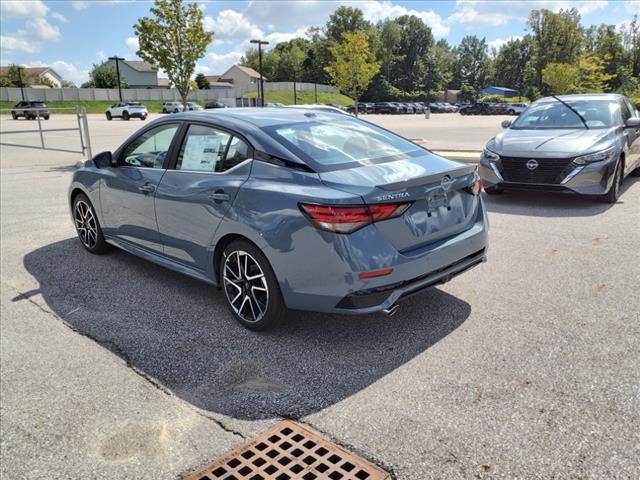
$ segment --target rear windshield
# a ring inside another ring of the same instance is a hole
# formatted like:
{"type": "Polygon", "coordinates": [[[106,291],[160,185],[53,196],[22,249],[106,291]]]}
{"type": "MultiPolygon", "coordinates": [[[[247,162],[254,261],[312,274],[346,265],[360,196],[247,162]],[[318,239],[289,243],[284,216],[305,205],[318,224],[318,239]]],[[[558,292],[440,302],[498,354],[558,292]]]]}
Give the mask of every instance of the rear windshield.
{"type": "MultiPolygon", "coordinates": [[[[532,105],[516,119],[512,128],[519,129],[584,129],[585,125],[577,114],[561,102],[546,102],[532,105]]],[[[608,128],[615,125],[617,105],[613,100],[589,100],[571,101],[566,102],[583,117],[589,128],[608,128]]]]}
{"type": "Polygon", "coordinates": [[[272,137],[306,162],[317,171],[328,171],[354,167],[361,165],[382,163],[425,154],[424,149],[392,133],[365,122],[349,118],[323,117],[319,116],[313,120],[284,125],[276,125],[265,129],[272,137]]]}

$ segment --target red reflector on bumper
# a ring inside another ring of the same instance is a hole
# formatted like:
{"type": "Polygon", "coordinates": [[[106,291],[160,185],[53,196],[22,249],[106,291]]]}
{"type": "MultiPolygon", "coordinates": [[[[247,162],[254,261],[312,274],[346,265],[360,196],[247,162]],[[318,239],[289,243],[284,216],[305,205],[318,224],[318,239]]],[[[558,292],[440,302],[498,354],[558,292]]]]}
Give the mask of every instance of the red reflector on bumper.
{"type": "Polygon", "coordinates": [[[393,269],[394,268],[384,268],[386,269],[374,270],[376,271],[363,272],[359,274],[359,278],[362,279],[366,279],[371,278],[388,275],[388,274],[392,273],[393,269]]]}

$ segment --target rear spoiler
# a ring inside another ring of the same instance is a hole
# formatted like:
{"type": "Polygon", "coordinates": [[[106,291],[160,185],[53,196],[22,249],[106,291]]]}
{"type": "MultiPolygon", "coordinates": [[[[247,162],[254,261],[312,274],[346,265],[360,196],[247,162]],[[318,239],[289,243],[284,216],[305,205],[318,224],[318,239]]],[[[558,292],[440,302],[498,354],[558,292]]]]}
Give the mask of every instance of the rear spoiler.
{"type": "Polygon", "coordinates": [[[390,191],[392,190],[396,190],[440,182],[444,176],[448,176],[453,179],[474,173],[477,169],[477,165],[466,165],[459,168],[447,171],[403,181],[390,184],[378,185],[377,188],[390,191]]]}

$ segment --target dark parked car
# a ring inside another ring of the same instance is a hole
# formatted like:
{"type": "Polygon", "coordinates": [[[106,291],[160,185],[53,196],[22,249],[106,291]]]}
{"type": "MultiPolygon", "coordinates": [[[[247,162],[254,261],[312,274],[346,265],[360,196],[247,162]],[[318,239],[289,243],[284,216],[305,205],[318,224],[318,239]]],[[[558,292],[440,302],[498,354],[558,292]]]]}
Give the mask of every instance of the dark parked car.
{"type": "MultiPolygon", "coordinates": [[[[358,112],[359,114],[364,113],[368,113],[367,108],[367,104],[363,103],[359,103],[357,104],[358,112]]],[[[354,113],[355,107],[354,109],[354,105],[348,105],[346,108],[346,112],[349,113],[354,113]]]]}
{"type": "Polygon", "coordinates": [[[17,104],[14,107],[11,111],[11,115],[14,120],[23,117],[28,120],[35,119],[40,116],[46,120],[50,119],[50,114],[44,101],[22,101],[17,104]]]}
{"type": "Polygon", "coordinates": [[[210,103],[206,103],[204,108],[207,109],[226,108],[228,107],[223,103],[219,102],[208,102],[210,103]]]}
{"type": "Polygon", "coordinates": [[[542,98],[534,103],[513,121],[505,120],[502,125],[506,129],[488,142],[481,157],[479,170],[483,179],[486,194],[500,193],[506,189],[517,189],[568,192],[594,196],[607,203],[615,203],[618,199],[624,178],[629,175],[640,176],[640,113],[628,98],[615,94],[584,94],[542,98]]]}
{"type": "Polygon", "coordinates": [[[477,103],[463,106],[458,110],[461,115],[486,115],[490,114],[490,109],[489,104],[485,103],[477,103]]]}
{"type": "MultiPolygon", "coordinates": [[[[157,119],[131,137],[114,152],[103,152],[74,172],[69,192],[69,205],[78,236],[87,252],[98,254],[113,246],[221,288],[232,315],[247,328],[264,329],[281,319],[288,309],[350,314],[395,313],[401,300],[447,281],[485,261],[488,236],[487,218],[475,165],[462,164],[443,158],[397,135],[346,114],[294,108],[246,108],[182,113],[157,119]]],[[[76,260],[80,268],[90,268],[93,262],[78,253],[76,260]]],[[[211,331],[220,327],[218,317],[210,321],[211,331]]],[[[137,282],[146,281],[141,271],[137,282]]]]}
{"type": "Polygon", "coordinates": [[[379,102],[374,105],[374,112],[379,114],[394,113],[400,113],[400,107],[393,102],[379,102]]]}
{"type": "Polygon", "coordinates": [[[423,104],[416,102],[410,104],[414,107],[414,113],[424,113],[425,109],[425,107],[423,104]]]}

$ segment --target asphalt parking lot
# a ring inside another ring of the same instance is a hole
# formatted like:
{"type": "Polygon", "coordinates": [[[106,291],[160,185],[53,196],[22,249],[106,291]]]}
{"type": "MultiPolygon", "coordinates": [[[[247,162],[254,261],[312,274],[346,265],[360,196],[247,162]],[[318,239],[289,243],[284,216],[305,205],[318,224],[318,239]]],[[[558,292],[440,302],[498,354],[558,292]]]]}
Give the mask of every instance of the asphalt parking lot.
{"type": "MultiPolygon", "coordinates": [[[[372,315],[355,318],[295,312],[288,323],[271,333],[254,333],[241,328],[227,311],[220,291],[122,252],[93,257],[82,249],[70,221],[66,193],[78,155],[2,146],[0,150],[1,362],[1,478],[14,479],[111,478],[115,479],[178,478],[283,418],[296,418],[392,472],[395,479],[522,478],[637,478],[640,474],[640,342],[640,181],[627,178],[620,201],[612,206],[577,197],[535,193],[517,193],[485,198],[491,223],[489,261],[448,284],[406,301],[394,317],[372,315]]],[[[463,117],[446,115],[364,117],[435,148],[479,149],[500,127],[501,117],[463,117]]],[[[90,118],[93,152],[112,149],[144,123],[138,120],[109,122],[97,115],[90,118]]],[[[68,133],[49,134],[52,146],[70,144],[68,133]]],[[[2,132],[28,124],[1,119],[2,132]]],[[[70,120],[52,118],[47,124],[52,128],[70,120]]]]}

